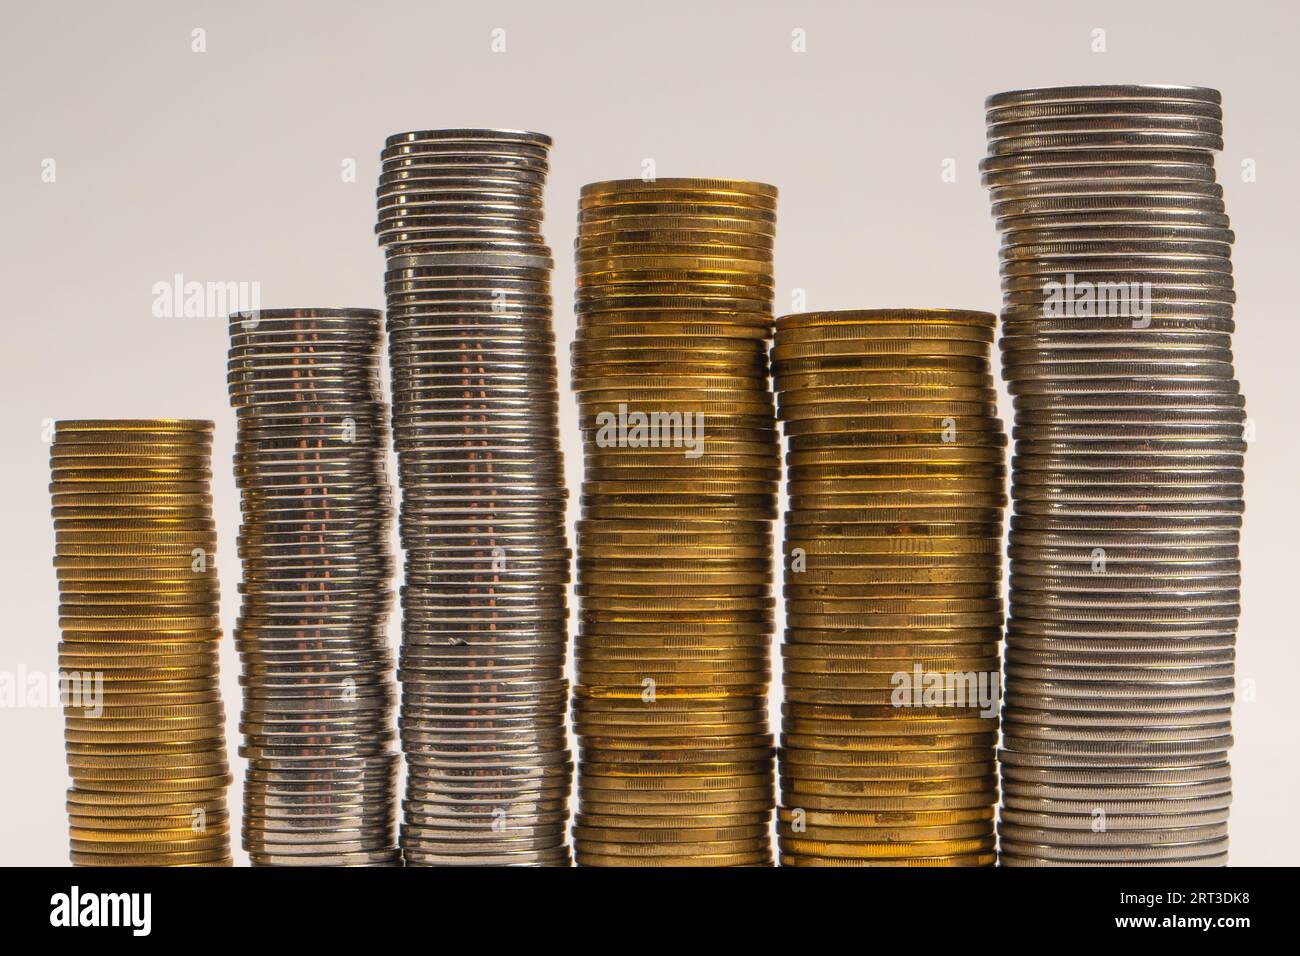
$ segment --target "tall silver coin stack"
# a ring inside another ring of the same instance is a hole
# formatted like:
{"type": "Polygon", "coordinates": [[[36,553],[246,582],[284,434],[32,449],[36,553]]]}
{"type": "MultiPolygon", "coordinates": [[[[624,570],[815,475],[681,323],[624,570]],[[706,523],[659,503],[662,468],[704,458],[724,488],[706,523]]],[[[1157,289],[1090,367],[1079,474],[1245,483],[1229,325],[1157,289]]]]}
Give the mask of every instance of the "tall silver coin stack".
{"type": "Polygon", "coordinates": [[[242,524],[238,544],[243,567],[242,608],[235,636],[242,661],[244,755],[248,760],[244,794],[243,841],[254,865],[379,865],[400,863],[395,820],[398,763],[393,725],[395,702],[394,662],[385,637],[391,602],[391,494],[386,475],[387,409],[382,400],[379,368],[382,332],[379,312],[359,309],[284,309],[231,315],[228,387],[238,424],[235,472],[241,494],[242,524]]]}
{"type": "Polygon", "coordinates": [[[1212,89],[1169,86],[1100,86],[1016,91],[987,99],[989,154],[981,166],[1003,242],[1000,255],[1004,304],[1001,351],[1015,410],[1010,569],[1003,731],[1000,849],[1005,865],[1220,865],[1227,861],[1235,634],[1239,610],[1239,531],[1243,510],[1244,400],[1233,372],[1232,236],[1214,166],[1214,152],[1222,147],[1221,95],[1212,89]]]}
{"type": "Polygon", "coordinates": [[[550,283],[552,256],[541,233],[550,137],[522,131],[461,129],[408,132],[389,137],[383,149],[376,232],[387,256],[386,286],[395,438],[401,487],[400,530],[405,556],[400,724],[408,774],[401,842],[408,865],[568,865],[567,804],[573,769],[566,736],[567,589],[570,559],[565,532],[566,497],[558,427],[558,392],[550,283]]]}

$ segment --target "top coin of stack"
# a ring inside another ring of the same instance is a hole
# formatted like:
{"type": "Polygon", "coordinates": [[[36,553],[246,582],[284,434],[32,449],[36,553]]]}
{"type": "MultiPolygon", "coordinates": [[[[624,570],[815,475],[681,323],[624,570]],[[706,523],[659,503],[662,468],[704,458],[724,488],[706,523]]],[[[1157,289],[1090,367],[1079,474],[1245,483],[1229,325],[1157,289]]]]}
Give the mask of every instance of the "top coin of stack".
{"type": "Polygon", "coordinates": [[[573,347],[573,378],[584,436],[585,477],[578,533],[578,593],[581,604],[574,717],[580,742],[579,807],[574,833],[576,859],[587,865],[735,865],[771,863],[772,753],[766,698],[770,676],[772,523],[779,475],[779,455],[766,355],[772,324],[772,252],[777,200],[775,188],[757,183],[708,179],[598,182],[581,190],[577,244],[577,337],[573,347]]]}
{"type": "Polygon", "coordinates": [[[566,501],[558,426],[558,392],[550,283],[552,256],[541,233],[549,137],[528,131],[452,129],[403,133],[388,137],[382,156],[377,233],[387,252],[386,291],[395,437],[402,494],[399,531],[406,554],[403,618],[401,730],[408,771],[402,843],[407,864],[567,865],[566,831],[572,768],[565,729],[568,551],[564,526],[566,501]]]}
{"type": "Polygon", "coordinates": [[[785,523],[786,625],[779,837],[783,865],[968,866],[994,863],[995,757],[1002,607],[1000,593],[1005,434],[997,417],[989,355],[996,318],[990,313],[955,310],[884,309],[790,315],[778,319],[773,359],[780,417],[786,433],[789,506],[785,523]]]}
{"type": "Polygon", "coordinates": [[[1003,240],[1003,367],[1015,403],[1010,599],[1006,660],[1001,851],[1007,865],[1220,864],[1226,860],[1234,654],[1239,603],[1244,401],[1232,368],[1232,235],[1214,168],[1214,152],[1223,147],[1220,96],[1216,90],[1173,86],[1098,86],[1014,91],[987,99],[989,155],[982,166],[1003,240]]]}
{"type": "Polygon", "coordinates": [[[212,422],[163,420],[58,421],[51,453],[53,513],[60,598],[60,671],[63,682],[67,760],[73,784],[67,798],[73,864],[98,866],[229,865],[228,770],[218,669],[219,593],[214,560],[216,540],[209,489],[212,422]]]}
{"type": "Polygon", "coordinates": [[[244,794],[243,841],[254,865],[371,865],[398,863],[395,826],[397,757],[393,747],[394,673],[386,638],[392,568],[388,538],[392,511],[386,475],[387,410],[382,401],[378,365],[382,333],[378,311],[358,309],[284,309],[231,315],[228,387],[239,418],[235,467],[243,517],[239,541],[243,570],[241,615],[235,635],[243,663],[242,753],[248,760],[244,794]]]}

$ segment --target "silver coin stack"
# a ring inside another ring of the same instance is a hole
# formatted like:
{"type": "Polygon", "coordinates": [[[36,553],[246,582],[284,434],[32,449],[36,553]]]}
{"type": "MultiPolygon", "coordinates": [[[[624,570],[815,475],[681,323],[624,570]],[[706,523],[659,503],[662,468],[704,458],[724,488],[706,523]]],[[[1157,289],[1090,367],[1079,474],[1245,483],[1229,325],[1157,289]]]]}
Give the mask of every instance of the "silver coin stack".
{"type": "Polygon", "coordinates": [[[401,841],[407,865],[567,865],[566,822],[572,766],[565,729],[568,553],[565,531],[565,491],[558,425],[558,392],[550,283],[552,256],[541,233],[550,137],[528,131],[456,129],[402,133],[389,137],[382,153],[376,232],[387,256],[386,286],[394,429],[401,493],[399,524],[405,559],[400,725],[408,775],[401,841]]]}
{"type": "Polygon", "coordinates": [[[989,155],[981,165],[1003,241],[1000,254],[1004,306],[1000,352],[1015,411],[1010,545],[1010,616],[1006,637],[1000,848],[1004,865],[1222,865],[1227,857],[1235,635],[1239,610],[1239,531],[1243,510],[1244,401],[1233,370],[1232,236],[1213,162],[1222,141],[1220,94],[1210,89],[1169,86],[1100,86],[1016,91],[986,100],[989,155]]]}
{"type": "Polygon", "coordinates": [[[244,793],[243,842],[254,865],[380,865],[400,863],[395,820],[398,761],[393,724],[395,702],[394,662],[385,637],[391,602],[391,494],[386,475],[387,409],[380,396],[381,317],[377,311],[356,309],[285,309],[231,315],[228,382],[238,426],[235,466],[243,519],[238,543],[243,569],[241,613],[235,634],[243,665],[242,755],[248,759],[244,793]]]}

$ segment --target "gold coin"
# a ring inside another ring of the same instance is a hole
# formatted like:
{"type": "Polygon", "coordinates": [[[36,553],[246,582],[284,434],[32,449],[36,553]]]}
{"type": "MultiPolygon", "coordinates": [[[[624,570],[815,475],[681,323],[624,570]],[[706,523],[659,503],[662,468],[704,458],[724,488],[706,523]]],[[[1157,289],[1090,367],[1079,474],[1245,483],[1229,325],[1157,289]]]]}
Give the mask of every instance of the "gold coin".
{"type": "MultiPolygon", "coordinates": [[[[129,748],[109,753],[90,754],[70,752],[65,756],[69,767],[100,768],[166,768],[224,761],[224,756],[221,752],[209,750],[179,751],[168,751],[160,753],[132,753],[129,748]]],[[[207,717],[219,725],[224,723],[223,714],[212,714],[207,717]]]]}
{"type": "Polygon", "coordinates": [[[744,340],[752,343],[751,347],[766,350],[766,330],[761,327],[712,322],[707,314],[688,319],[675,318],[670,315],[662,319],[651,316],[628,322],[585,323],[581,327],[580,338],[591,346],[605,341],[613,345],[623,339],[630,339],[634,344],[649,340],[673,339],[681,347],[688,345],[694,348],[700,340],[744,340]]]}
{"type": "Polygon", "coordinates": [[[997,801],[997,774],[987,770],[982,775],[937,777],[879,777],[839,778],[790,775],[783,766],[778,769],[784,802],[790,805],[803,806],[804,802],[816,797],[839,801],[847,798],[860,799],[913,799],[919,797],[978,799],[979,805],[991,805],[997,801]]]}
{"type": "Polygon", "coordinates": [[[983,766],[994,760],[993,748],[988,741],[978,740],[972,746],[925,750],[906,748],[831,749],[823,746],[805,747],[789,744],[781,747],[780,754],[784,773],[796,774],[814,772],[814,768],[891,768],[903,770],[916,769],[922,771],[919,776],[943,776],[946,768],[956,768],[956,772],[968,775],[972,767],[983,766]]]}
{"type": "Polygon", "coordinates": [[[852,867],[856,866],[873,867],[992,867],[996,861],[996,854],[992,852],[912,859],[908,858],[874,859],[840,859],[814,856],[809,854],[785,853],[784,849],[779,858],[781,866],[798,867],[852,867]]]}
{"type": "Polygon", "coordinates": [[[996,791],[977,791],[942,794],[906,793],[899,795],[853,795],[838,793],[828,795],[800,792],[783,794],[783,813],[788,809],[795,809],[807,814],[822,812],[829,814],[896,814],[900,816],[950,812],[993,812],[997,799],[996,791]]]}
{"type": "MultiPolygon", "coordinates": [[[[709,208],[679,204],[674,207],[648,211],[643,203],[629,207],[591,210],[592,215],[579,220],[575,248],[581,248],[588,240],[599,243],[609,234],[645,231],[686,231],[694,233],[707,233],[728,239],[739,237],[739,242],[754,244],[772,242],[775,234],[774,223],[770,217],[756,217],[745,214],[747,210],[737,210],[734,204],[709,208]]],[[[769,313],[768,323],[775,322],[769,313]]]]}
{"type": "Polygon", "coordinates": [[[229,815],[223,810],[212,812],[181,805],[172,812],[164,805],[141,808],[142,813],[129,815],[108,814],[73,803],[67,803],[70,827],[93,831],[166,830],[191,829],[196,826],[221,825],[228,823],[229,815]]]}
{"type": "Polygon", "coordinates": [[[840,356],[858,356],[868,363],[862,368],[883,369],[921,367],[982,369],[988,365],[990,351],[987,341],[928,338],[902,339],[822,337],[792,341],[778,331],[775,345],[771,352],[773,362],[779,364],[792,360],[840,356]],[[919,360],[936,364],[914,364],[919,360]]]}
{"type": "Polygon", "coordinates": [[[613,854],[600,854],[584,848],[575,848],[574,855],[575,862],[581,866],[618,866],[639,868],[648,866],[699,867],[765,866],[771,864],[772,857],[770,848],[747,853],[722,853],[667,857],[658,859],[641,857],[626,857],[613,854]]]}
{"type": "MultiPolygon", "coordinates": [[[[648,746],[656,745],[657,741],[667,738],[669,734],[681,733],[688,725],[673,725],[595,722],[575,720],[572,729],[585,743],[589,740],[623,738],[627,740],[637,740],[648,746]]],[[[691,732],[696,734],[699,741],[767,733],[767,721],[755,719],[750,721],[716,722],[704,722],[689,725],[691,732]]]]}
{"type": "Polygon", "coordinates": [[[722,235],[700,231],[667,233],[660,231],[649,235],[645,232],[610,230],[599,233],[587,232],[576,252],[580,260],[586,263],[605,262],[633,257],[649,257],[659,262],[678,258],[694,266],[702,261],[715,260],[725,263],[739,261],[748,269],[752,263],[766,263],[768,275],[772,270],[773,247],[766,237],[757,237],[756,241],[748,242],[739,234],[722,235]]]}
{"type": "Polygon", "coordinates": [[[669,826],[680,826],[682,820],[701,821],[701,825],[709,825],[710,821],[720,821],[728,817],[752,819],[758,818],[770,821],[772,812],[770,793],[755,792],[746,798],[736,799],[726,795],[717,799],[697,800],[689,802],[638,802],[634,800],[607,800],[585,796],[580,800],[578,815],[605,819],[631,821],[644,820],[646,826],[664,825],[669,826]],[[650,821],[664,821],[656,824],[650,821]]]}
{"type": "MultiPolygon", "coordinates": [[[[771,843],[765,827],[762,834],[737,839],[701,840],[677,843],[652,841],[644,842],[617,842],[612,840],[597,842],[579,833],[575,826],[576,853],[585,854],[598,854],[609,857],[664,860],[681,857],[688,858],[705,855],[757,853],[766,851],[771,843]]],[[[648,834],[654,831],[641,831],[648,834]]]]}
{"type": "Polygon", "coordinates": [[[929,849],[928,844],[938,841],[980,839],[987,839],[993,835],[993,822],[991,818],[981,821],[944,825],[900,826],[869,826],[855,827],[836,825],[817,825],[803,822],[795,824],[781,821],[777,824],[778,837],[787,840],[812,841],[849,845],[861,843],[922,844],[923,851],[929,849]]]}
{"type": "Polygon", "coordinates": [[[894,703],[893,689],[863,688],[831,688],[823,687],[813,688],[794,686],[789,686],[786,691],[785,700],[789,702],[812,704],[847,705],[888,705],[894,703]]]}
{"type": "Polygon", "coordinates": [[[787,376],[815,373],[850,372],[859,374],[870,373],[874,385],[915,388],[928,386],[938,388],[992,388],[995,384],[988,362],[981,359],[897,358],[882,356],[837,355],[802,358],[777,359],[773,361],[773,374],[778,392],[789,388],[787,376]]]}
{"type": "Polygon", "coordinates": [[[637,854],[643,850],[661,849],[664,855],[680,855],[672,850],[688,851],[688,845],[733,843],[745,845],[768,840],[769,827],[765,824],[754,824],[735,826],[691,826],[684,820],[676,827],[657,827],[641,828],[615,825],[607,827],[575,824],[572,830],[575,841],[614,845],[603,848],[608,852],[637,854]]]}
{"type": "Polygon", "coordinates": [[[579,797],[584,807],[590,801],[608,804],[622,812],[628,809],[636,813],[668,813],[679,807],[694,813],[709,813],[718,804],[761,801],[771,808],[774,789],[771,775],[755,778],[680,777],[604,778],[584,772],[580,769],[578,780],[579,797]]]}
{"type": "Polygon", "coordinates": [[[722,810],[712,806],[698,813],[692,812],[688,814],[679,812],[640,814],[630,813],[578,812],[575,816],[575,825],[593,830],[604,829],[672,830],[686,826],[692,831],[698,828],[714,831],[761,826],[766,833],[771,816],[771,807],[759,801],[751,804],[724,804],[729,807],[753,807],[752,809],[722,810]]]}
{"type": "Polygon", "coordinates": [[[700,274],[729,276],[764,275],[770,278],[773,268],[771,255],[745,252],[741,256],[716,254],[689,254],[675,249],[665,253],[635,252],[619,255],[610,255],[598,252],[585,244],[579,244],[575,257],[577,272],[582,275],[620,274],[632,272],[700,274]]]}
{"type": "Polygon", "coordinates": [[[929,323],[983,327],[991,330],[996,327],[997,319],[993,313],[955,309],[922,309],[907,308],[901,309],[840,310],[798,313],[780,316],[777,321],[780,329],[806,328],[815,326],[868,324],[929,323]]]}
{"type": "Polygon", "coordinates": [[[182,831],[166,834],[154,839],[144,838],[137,840],[97,840],[74,837],[69,840],[73,854],[92,854],[117,858],[145,854],[174,854],[207,851],[226,852],[229,845],[229,832],[216,832],[191,835],[186,837],[182,831]]]}
{"type": "Polygon", "coordinates": [[[937,735],[842,735],[836,736],[821,734],[798,733],[787,727],[782,736],[782,746],[798,749],[832,751],[898,751],[971,750],[985,747],[991,754],[996,743],[996,730],[990,730],[986,727],[984,733],[937,735]]]}
{"type": "Polygon", "coordinates": [[[818,676],[833,678],[838,674],[852,680],[874,675],[893,675],[905,671],[910,673],[914,667],[922,669],[926,674],[959,675],[994,672],[998,670],[999,657],[995,648],[990,652],[979,645],[972,645],[969,655],[938,658],[922,658],[910,656],[893,658],[871,657],[856,660],[845,658],[820,659],[785,657],[784,664],[786,673],[804,675],[810,680],[818,676]]]}
{"type": "Polygon", "coordinates": [[[959,809],[910,811],[839,812],[781,806],[777,808],[777,820],[788,825],[797,822],[811,825],[829,827],[919,827],[959,825],[994,820],[994,808],[990,806],[959,809]]]}
{"type": "Polygon", "coordinates": [[[861,746],[873,746],[877,740],[897,741],[900,746],[924,746],[927,741],[943,739],[953,736],[996,733],[996,716],[963,719],[915,718],[905,709],[897,708],[900,712],[895,718],[851,718],[821,719],[786,716],[782,722],[783,732],[797,742],[802,742],[804,737],[852,740],[861,741],[861,746]]]}
{"type": "MultiPolygon", "coordinates": [[[[584,791],[625,791],[638,793],[642,799],[650,799],[650,794],[664,792],[672,793],[662,799],[666,802],[681,799],[699,799],[705,792],[717,792],[720,798],[735,799],[734,794],[759,789],[769,793],[772,787],[771,761],[764,761],[764,769],[757,773],[747,766],[741,771],[724,770],[713,772],[699,772],[677,771],[667,767],[660,767],[653,773],[639,775],[622,772],[611,772],[595,765],[579,765],[579,784],[584,791]],[[679,791],[693,791],[697,796],[681,795],[679,791]]],[[[614,799],[610,796],[603,799],[614,799]]]]}
{"type": "Polygon", "coordinates": [[[652,187],[611,194],[586,206],[580,206],[578,215],[580,244],[583,228],[586,224],[614,218],[694,216],[707,217],[741,218],[774,223],[776,218],[775,205],[770,198],[755,200],[743,197],[700,195],[691,191],[659,190],[652,187]]]}
{"type": "Polygon", "coordinates": [[[725,757],[729,760],[765,758],[773,753],[774,740],[768,732],[754,733],[739,732],[716,736],[664,736],[642,739],[634,734],[583,735],[582,746],[593,753],[601,753],[607,759],[624,758],[650,761],[679,761],[687,757],[695,761],[703,760],[705,755],[725,757]],[[630,750],[638,753],[632,754],[618,753],[630,750]]]}
{"type": "Polygon", "coordinates": [[[851,341],[869,343],[880,341],[893,342],[915,342],[920,341],[992,343],[994,339],[994,324],[949,323],[924,321],[834,322],[822,324],[794,324],[795,316],[785,316],[777,320],[776,336],[778,344],[832,341],[851,341]]]}
{"type": "Polygon", "coordinates": [[[647,622],[631,620],[609,621],[589,621],[580,619],[579,635],[598,638],[627,635],[637,637],[649,635],[662,635],[688,637],[718,637],[752,640],[770,633],[771,615],[765,615],[754,619],[720,620],[718,615],[707,615],[700,619],[680,619],[647,622]]]}
{"type": "Polygon", "coordinates": [[[684,191],[695,193],[732,193],[745,197],[753,197],[753,201],[764,201],[774,203],[778,195],[777,187],[768,184],[743,180],[719,178],[685,177],[667,177],[651,179],[631,179],[603,181],[586,184],[580,189],[580,202],[584,204],[595,204],[603,201],[602,197],[619,197],[629,194],[649,193],[656,194],[684,191]]]}
{"type": "Polygon", "coordinates": [[[782,850],[795,854],[806,854],[825,857],[834,857],[896,859],[900,857],[946,857],[990,853],[995,847],[995,838],[991,836],[929,841],[913,841],[902,844],[879,842],[831,843],[808,839],[784,838],[782,844],[782,850]]]}
{"type": "Polygon", "coordinates": [[[766,660],[769,655],[766,644],[756,641],[716,642],[707,646],[697,642],[688,646],[680,642],[661,641],[657,643],[641,644],[614,639],[594,640],[579,637],[575,649],[576,653],[591,661],[614,660],[652,660],[659,659],[700,662],[738,660],[766,660]]]}

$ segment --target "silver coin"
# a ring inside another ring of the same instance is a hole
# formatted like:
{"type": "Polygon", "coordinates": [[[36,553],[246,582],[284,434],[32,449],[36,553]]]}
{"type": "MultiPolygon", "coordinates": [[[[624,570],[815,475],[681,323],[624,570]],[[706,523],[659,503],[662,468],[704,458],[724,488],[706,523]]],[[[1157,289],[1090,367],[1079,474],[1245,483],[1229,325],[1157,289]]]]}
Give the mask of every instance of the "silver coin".
{"type": "MultiPolygon", "coordinates": [[[[1067,179],[1071,184],[1096,178],[1094,170],[1131,169],[1130,178],[1184,178],[1179,175],[1152,175],[1152,170],[1184,167],[1187,171],[1213,167],[1213,155],[1203,145],[1214,140],[1205,134],[1190,134],[1184,143],[1179,136],[1156,133],[1113,134],[1095,133],[1057,137],[1047,136],[990,142],[990,153],[978,164],[987,186],[1005,186],[1012,181],[1004,178],[1009,174],[1040,172],[1061,167],[1069,167],[1073,173],[1067,179]],[[1137,142],[1124,142],[1130,137],[1137,142]]],[[[1195,172],[1192,177],[1198,181],[1212,181],[1214,177],[1204,177],[1195,172]]]]}
{"type": "MultiPolygon", "coordinates": [[[[510,145],[517,136],[450,131],[396,136],[385,153],[384,169],[405,171],[380,177],[378,233],[390,256],[386,278],[398,476],[404,491],[400,539],[407,553],[408,585],[402,592],[404,648],[398,674],[403,688],[402,740],[409,762],[407,801],[421,798],[429,775],[498,789],[505,780],[516,789],[548,766],[569,774],[564,735],[563,635],[567,614],[563,592],[541,582],[568,576],[555,567],[565,552],[562,519],[563,479],[558,447],[558,405],[549,285],[551,258],[539,235],[547,140],[510,145]],[[479,592],[462,586],[423,590],[410,581],[471,581],[494,568],[495,554],[508,544],[516,588],[479,592]],[[527,655],[501,655],[469,646],[481,627],[503,627],[492,642],[527,634],[527,655]],[[480,729],[475,717],[503,709],[521,718],[514,724],[480,729]],[[476,496],[504,495],[504,507],[485,511],[476,496]],[[483,757],[485,746],[510,756],[509,764],[483,757]],[[535,511],[549,497],[562,504],[535,511]],[[536,641],[551,634],[552,651],[536,641]]],[[[409,862],[421,862],[424,836],[442,832],[408,802],[401,841],[409,862]]],[[[491,845],[514,861],[528,862],[533,845],[506,832],[491,845]]],[[[548,826],[545,846],[567,857],[563,822],[548,826]]],[[[451,861],[462,862],[482,850],[466,841],[452,841],[451,861]]]]}
{"type": "Polygon", "coordinates": [[[381,157],[381,176],[397,173],[435,173],[470,178],[504,179],[506,173],[515,172],[544,178],[548,171],[547,164],[528,157],[517,157],[509,155],[474,154],[466,152],[441,156],[436,153],[405,153],[395,152],[381,157]]]}
{"type": "Polygon", "coordinates": [[[1009,840],[1000,845],[1004,865],[1104,865],[1226,866],[1228,842],[1226,838],[1177,846],[1166,845],[1102,848],[1086,847],[1050,847],[1037,844],[1019,843],[1009,840]]]}
{"type": "Polygon", "coordinates": [[[498,128],[449,128],[441,129],[410,131],[392,134],[384,142],[385,149],[407,143],[423,143],[436,142],[441,143],[460,142],[480,144],[490,143],[499,144],[518,144],[523,147],[549,148],[552,144],[551,136],[541,133],[522,130],[498,128]]]}
{"type": "Polygon", "coordinates": [[[1125,211],[1134,215],[1150,210],[1175,212],[1194,217],[1200,215],[1222,217],[1226,215],[1222,186],[1214,182],[1184,182],[1155,179],[1102,182],[1095,181],[1038,183],[994,187],[990,192],[993,216],[999,223],[1015,217],[1125,211]]]}
{"type": "Polygon", "coordinates": [[[508,189],[523,196],[540,198],[547,180],[545,171],[521,167],[498,167],[486,169],[482,166],[449,165],[445,166],[399,161],[390,164],[379,175],[376,192],[377,200],[407,192],[426,192],[432,189],[481,190],[492,192],[508,189]]]}
{"type": "Polygon", "coordinates": [[[1061,261],[1083,265],[1085,271],[1099,260],[1120,260],[1129,268],[1146,268],[1149,262],[1152,268],[1163,268],[1166,263],[1194,268],[1205,263],[1226,272],[1231,254],[1231,238],[1220,240],[1198,237],[1131,239],[1071,239],[1048,241],[1038,236],[1029,236],[1020,241],[1012,241],[1012,237],[1005,235],[999,254],[1005,263],[1026,264],[1033,262],[1048,268],[1061,261]]]}
{"type": "Polygon", "coordinates": [[[423,353],[453,348],[472,349],[483,343],[497,343],[516,347],[520,344],[549,344],[554,351],[555,339],[551,329],[541,323],[528,324],[504,315],[498,318],[498,324],[488,324],[488,318],[477,324],[426,325],[390,330],[390,351],[406,359],[414,359],[423,353]]]}
{"type": "MultiPolygon", "coordinates": [[[[986,133],[990,143],[1016,140],[1028,136],[1052,136],[1081,133],[1138,134],[1153,132],[1174,133],[1208,133],[1222,136],[1223,122],[1218,111],[1205,111],[1200,106],[1187,113],[1169,113],[1132,110],[1117,114],[1102,115],[1076,110],[1012,116],[987,116],[986,133]]],[[[1137,145],[1136,141],[1126,141],[1124,145],[1137,145]]]]}
{"type": "Polygon", "coordinates": [[[1108,85],[1068,86],[1014,90],[987,96],[984,109],[991,111],[1007,108],[1046,104],[1142,101],[1153,100],[1202,104],[1218,107],[1222,99],[1220,91],[1202,87],[1154,84],[1131,85],[1114,84],[1108,85]]]}
{"type": "MultiPolygon", "coordinates": [[[[1061,131],[990,129],[988,138],[989,154],[996,156],[1023,155],[1052,150],[1089,152],[1096,150],[1121,149],[1138,151],[1174,149],[1203,151],[1208,154],[1223,148],[1221,124],[1200,124],[1184,122],[1180,125],[1151,122],[1144,125],[1157,128],[1123,129],[1090,128],[1061,131]]],[[[1207,163],[1213,158],[1207,155],[1207,163]]]]}
{"type": "MultiPolygon", "coordinates": [[[[1090,163],[1081,156],[1076,163],[1018,167],[1006,170],[985,169],[981,174],[981,181],[985,186],[1000,191],[992,193],[995,200],[1007,199],[1015,187],[1031,186],[1038,187],[1037,194],[1057,194],[1057,190],[1040,188],[1060,183],[1095,182],[1128,185],[1137,180],[1162,182],[1173,184],[1214,184],[1215,169],[1211,163],[1169,162],[1132,162],[1090,163]]],[[[988,166],[987,161],[982,161],[981,166],[988,166]]]]}
{"type": "Polygon", "coordinates": [[[1084,755],[1051,756],[1023,754],[1008,750],[1001,754],[1004,793],[1025,797],[1047,797],[1077,800],[1159,800],[1167,796],[1171,799],[1231,797],[1231,785],[1228,770],[1215,761],[1225,752],[1195,755],[1187,758],[1152,756],[1139,759],[1109,756],[1098,759],[1084,755]]]}
{"type": "Polygon", "coordinates": [[[991,127],[1001,123],[1026,121],[1043,122],[1058,120],[1067,122],[1074,118],[1130,118],[1135,116],[1143,118],[1205,118],[1222,121],[1222,109],[1218,100],[1199,101],[1179,98],[1180,94],[1165,96],[1156,88],[1140,98],[1102,98],[1098,96],[1066,101],[1050,101],[1045,98],[1035,102],[1026,102],[989,108],[986,113],[986,123],[991,127]]]}
{"type": "Polygon", "coordinates": [[[1005,748],[999,749],[998,758],[1001,766],[1090,772],[1143,771],[1153,767],[1177,770],[1196,769],[1220,762],[1226,757],[1227,750],[1203,752],[1186,755],[1156,755],[1141,753],[1131,755],[1110,753],[1095,754],[1073,753],[1062,754],[1030,753],[1005,748]]]}

